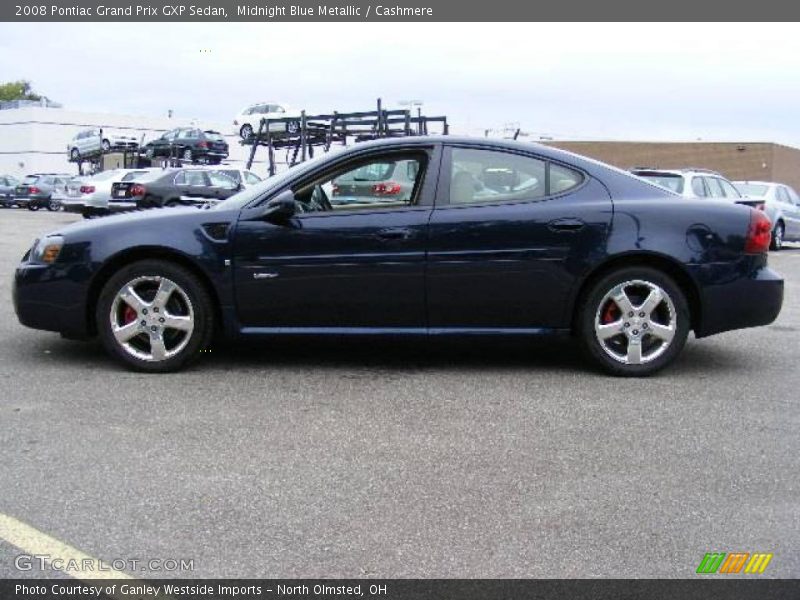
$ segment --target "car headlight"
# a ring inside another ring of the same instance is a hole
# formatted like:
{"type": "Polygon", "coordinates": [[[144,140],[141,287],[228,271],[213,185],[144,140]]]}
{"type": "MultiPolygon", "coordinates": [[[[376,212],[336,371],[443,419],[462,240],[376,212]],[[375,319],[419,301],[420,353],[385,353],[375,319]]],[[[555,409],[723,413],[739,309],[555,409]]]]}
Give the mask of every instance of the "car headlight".
{"type": "Polygon", "coordinates": [[[50,236],[37,240],[32,249],[30,255],[30,260],[37,263],[48,264],[53,264],[59,255],[64,243],[63,237],[59,236],[50,236]]]}

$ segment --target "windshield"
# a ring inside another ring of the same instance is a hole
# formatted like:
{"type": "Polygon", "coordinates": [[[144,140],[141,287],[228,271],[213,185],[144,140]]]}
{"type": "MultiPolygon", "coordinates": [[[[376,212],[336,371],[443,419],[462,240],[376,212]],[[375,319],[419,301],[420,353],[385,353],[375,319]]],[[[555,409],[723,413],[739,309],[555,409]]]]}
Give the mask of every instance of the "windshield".
{"type": "Polygon", "coordinates": [[[288,181],[315,168],[324,158],[329,158],[334,151],[333,149],[329,153],[319,155],[296,166],[266,179],[230,197],[226,200],[214,206],[211,210],[234,210],[242,208],[251,202],[267,194],[272,190],[278,188],[288,181]]]}
{"type": "Polygon", "coordinates": [[[684,185],[683,177],[681,175],[673,174],[637,174],[638,176],[656,185],[677,193],[682,193],[684,185]]]}
{"type": "Polygon", "coordinates": [[[768,190],[768,186],[763,184],[746,184],[736,183],[735,186],[741,194],[751,197],[766,197],[768,190]]]}

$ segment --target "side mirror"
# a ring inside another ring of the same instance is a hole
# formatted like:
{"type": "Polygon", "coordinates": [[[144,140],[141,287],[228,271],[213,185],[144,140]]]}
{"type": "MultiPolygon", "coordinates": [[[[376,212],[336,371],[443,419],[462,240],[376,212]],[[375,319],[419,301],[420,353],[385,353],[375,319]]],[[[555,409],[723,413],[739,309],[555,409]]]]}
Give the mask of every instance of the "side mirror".
{"type": "Polygon", "coordinates": [[[290,189],[286,189],[268,202],[261,217],[268,220],[285,220],[291,218],[296,212],[295,194],[290,189]]]}

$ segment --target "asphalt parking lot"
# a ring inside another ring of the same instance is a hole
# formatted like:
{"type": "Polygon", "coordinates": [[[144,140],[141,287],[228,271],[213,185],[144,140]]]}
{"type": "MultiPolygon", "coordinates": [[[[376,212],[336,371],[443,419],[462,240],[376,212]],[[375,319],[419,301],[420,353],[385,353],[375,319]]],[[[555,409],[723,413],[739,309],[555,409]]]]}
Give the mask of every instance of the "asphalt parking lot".
{"type": "MultiPolygon", "coordinates": [[[[215,348],[197,367],[181,373],[157,376],[128,372],[107,357],[97,344],[65,341],[53,334],[25,329],[17,323],[9,297],[14,266],[35,237],[75,218],[62,213],[1,210],[0,221],[0,512],[100,559],[192,559],[193,572],[136,572],[137,577],[691,577],[706,551],[773,552],[766,577],[800,576],[800,368],[800,246],[771,255],[772,265],[786,277],[786,299],[780,319],[772,326],[690,341],[674,368],[647,380],[620,380],[593,372],[569,343],[478,342],[457,344],[317,342],[215,348]]],[[[14,567],[20,549],[0,538],[0,577],[33,576],[14,567]]]]}

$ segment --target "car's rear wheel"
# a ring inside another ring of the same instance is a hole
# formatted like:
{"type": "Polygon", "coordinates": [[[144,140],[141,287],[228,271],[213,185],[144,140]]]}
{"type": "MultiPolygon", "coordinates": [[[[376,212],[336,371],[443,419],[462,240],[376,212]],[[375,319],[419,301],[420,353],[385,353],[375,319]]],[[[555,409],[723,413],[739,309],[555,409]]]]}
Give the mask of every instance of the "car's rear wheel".
{"type": "Polygon", "coordinates": [[[772,233],[772,237],[770,247],[771,250],[776,251],[782,250],[785,231],[784,224],[779,221],[775,226],[772,233]]]}
{"type": "Polygon", "coordinates": [[[145,156],[148,160],[152,160],[155,156],[155,152],[153,147],[147,147],[145,150],[145,156]]]}
{"type": "Polygon", "coordinates": [[[630,267],[617,270],[603,277],[593,285],[582,303],[578,317],[578,329],[585,351],[598,365],[611,374],[622,376],[645,376],[656,372],[673,361],[684,346],[690,327],[690,314],[685,296],[678,285],[663,272],[649,267],[630,267]]]}
{"type": "Polygon", "coordinates": [[[57,211],[60,209],[61,205],[59,201],[58,200],[50,199],[47,203],[46,207],[48,211],[53,212],[53,211],[57,211]]]}
{"type": "Polygon", "coordinates": [[[72,148],[70,154],[71,160],[74,161],[78,161],[80,157],[80,154],[78,149],[76,148],[72,148]]]}
{"type": "Polygon", "coordinates": [[[27,206],[28,210],[34,211],[38,211],[40,207],[37,202],[29,201],[27,206]]]}
{"type": "Polygon", "coordinates": [[[108,153],[111,149],[111,145],[109,140],[105,139],[102,142],[101,147],[102,145],[102,150],[104,153],[108,153]]]}
{"type": "Polygon", "coordinates": [[[166,372],[178,370],[196,358],[210,343],[213,332],[213,304],[208,292],[200,280],[189,271],[171,262],[160,260],[143,260],[123,267],[104,285],[98,301],[96,316],[97,328],[104,346],[109,353],[134,369],[151,372],[166,372]]]}
{"type": "Polygon", "coordinates": [[[249,139],[253,134],[253,127],[249,124],[244,124],[240,129],[240,137],[244,140],[249,139]]]}
{"type": "Polygon", "coordinates": [[[191,162],[192,160],[193,162],[193,153],[191,149],[187,148],[183,151],[182,156],[183,160],[191,162]]]}

